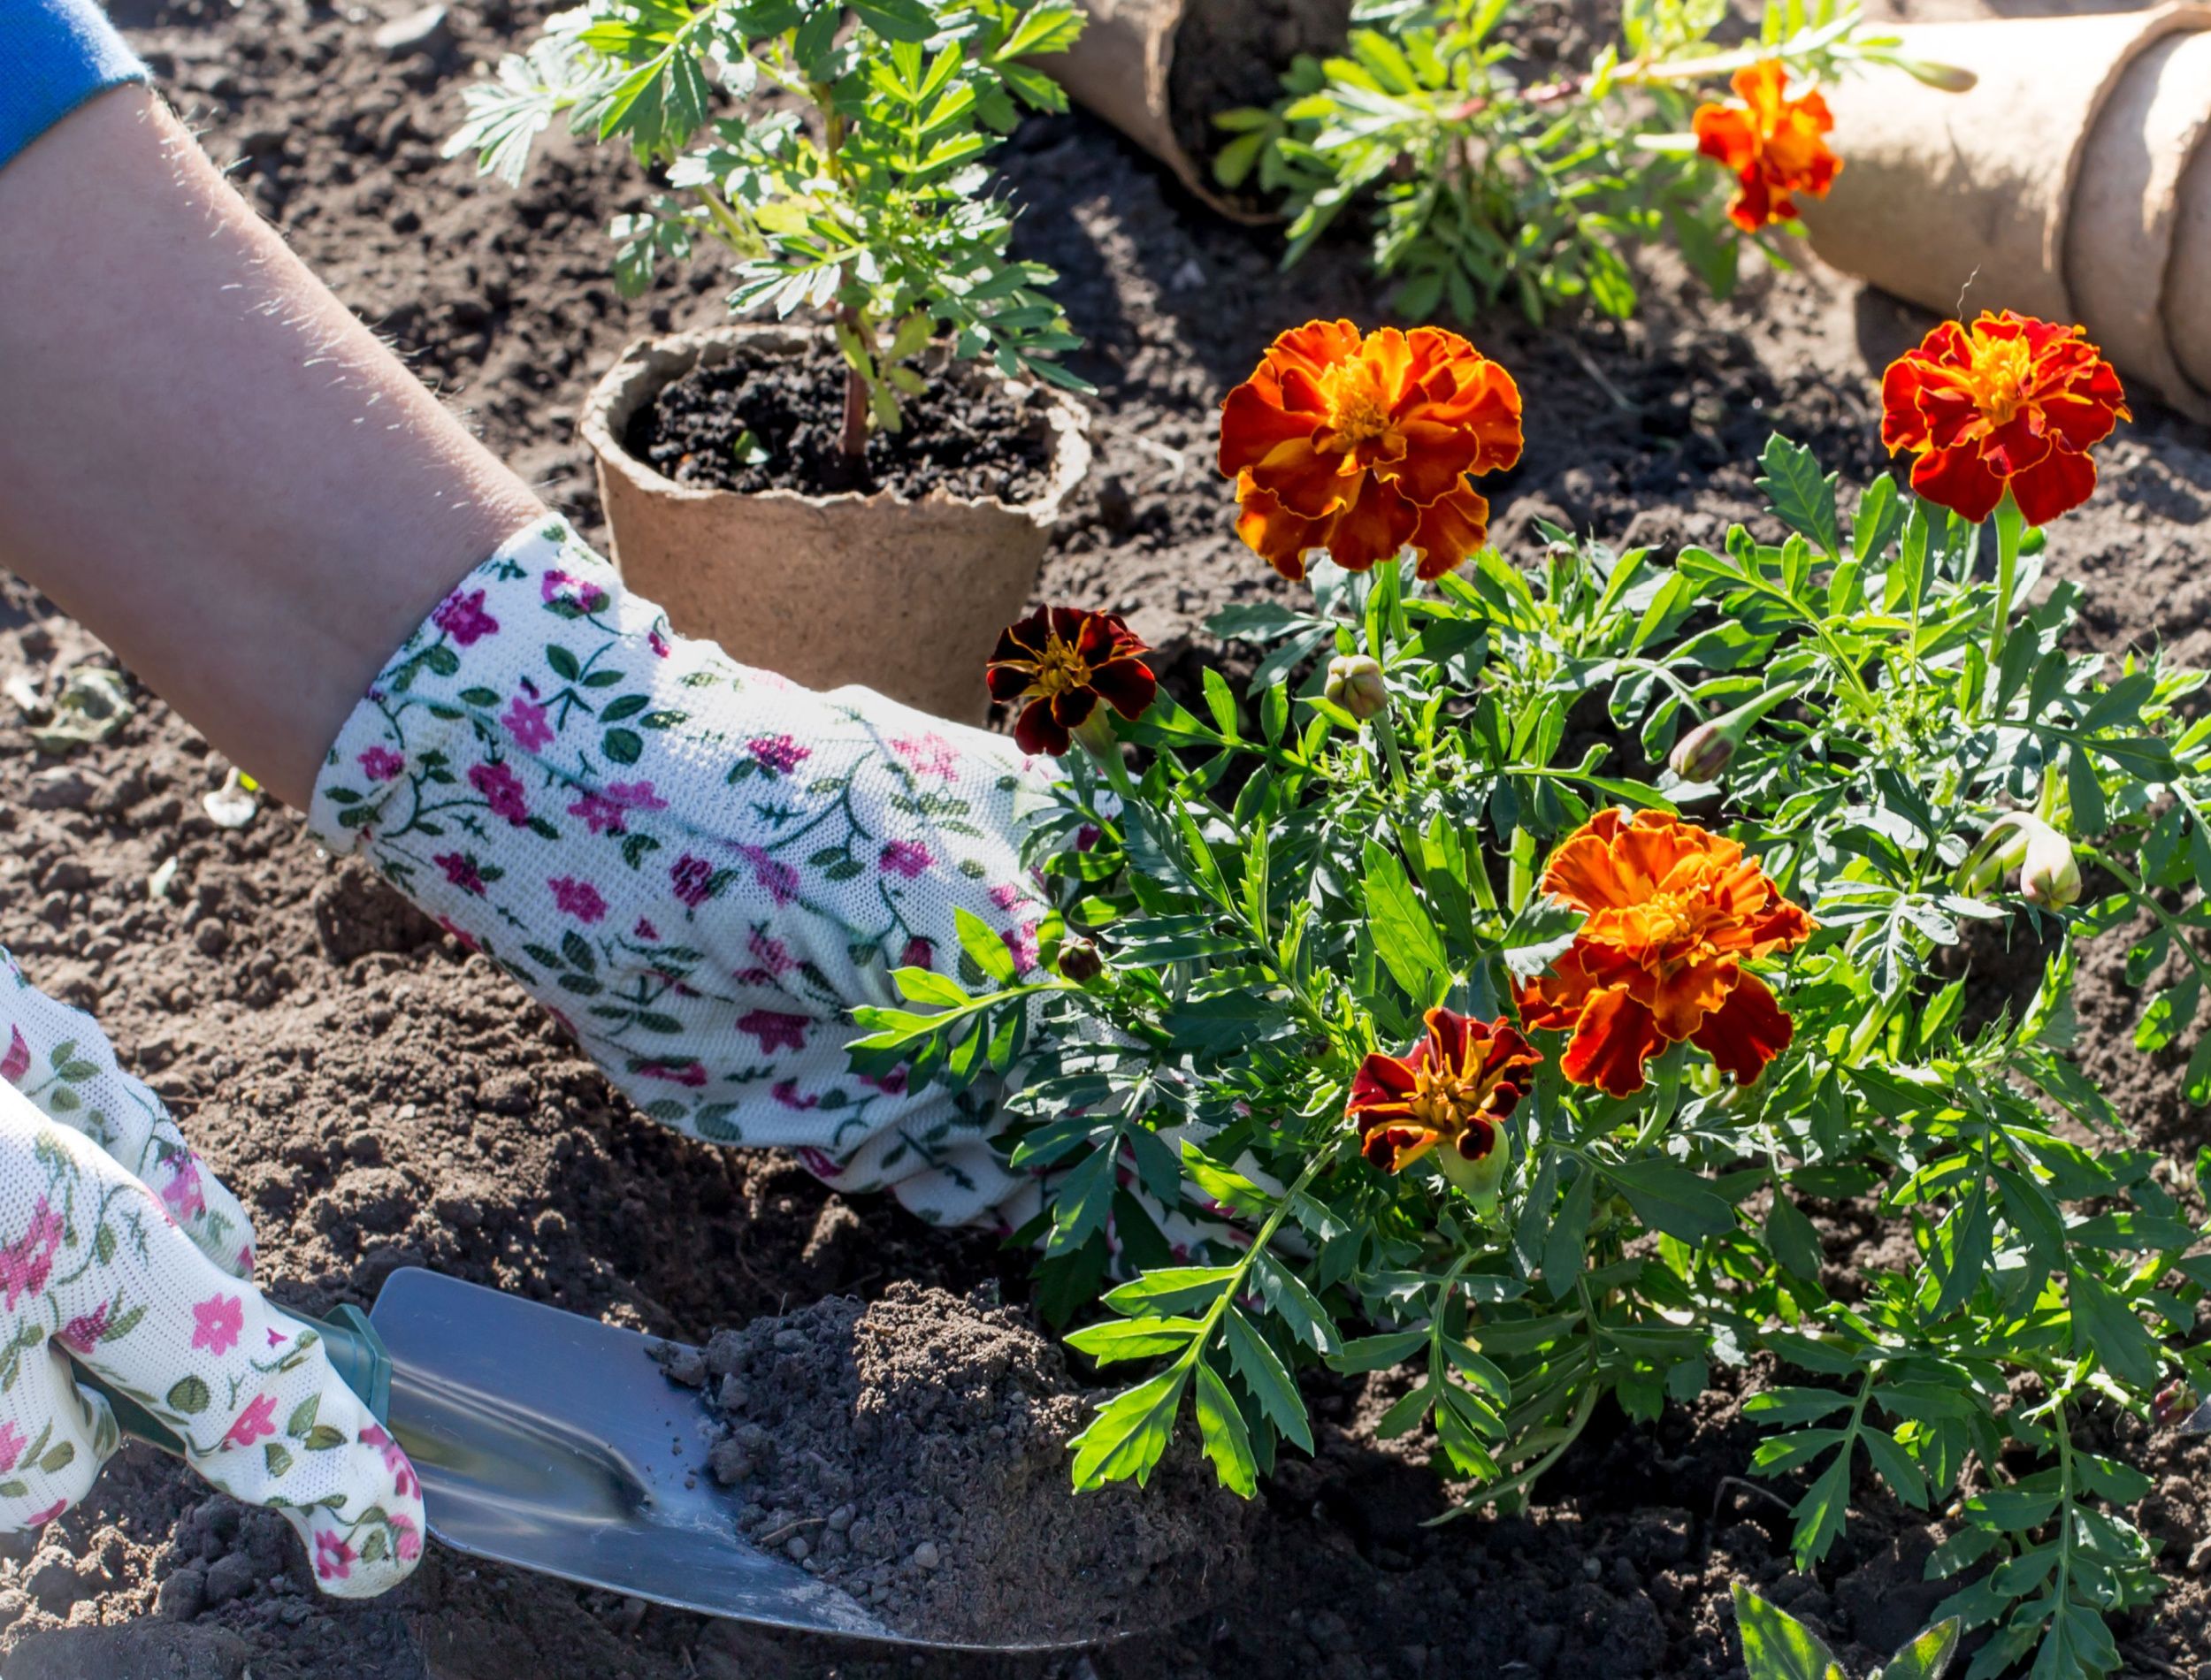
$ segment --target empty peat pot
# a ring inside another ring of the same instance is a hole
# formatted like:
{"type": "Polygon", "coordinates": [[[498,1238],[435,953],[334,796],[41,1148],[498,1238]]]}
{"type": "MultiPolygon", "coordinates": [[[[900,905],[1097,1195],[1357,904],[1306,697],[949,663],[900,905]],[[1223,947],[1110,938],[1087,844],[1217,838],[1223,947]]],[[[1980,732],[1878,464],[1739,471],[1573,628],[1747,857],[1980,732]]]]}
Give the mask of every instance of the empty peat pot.
{"type": "MultiPolygon", "coordinates": [[[[892,493],[814,494],[780,488],[748,493],[677,483],[629,452],[631,420],[667,386],[697,367],[810,354],[822,340],[812,333],[776,326],[731,326],[635,342],[594,388],[582,417],[582,433],[594,453],[615,562],[631,585],[662,607],[679,632],[715,641],[733,658],[817,691],[858,683],[944,718],[978,722],[988,709],[982,673],[1001,629],[1020,616],[1034,589],[1051,526],[1090,462],[1083,409],[1063,393],[1047,389],[1029,410],[1050,446],[1042,493],[1021,503],[932,491],[913,499],[892,493]]],[[[979,363],[947,363],[934,370],[941,378],[987,380],[1001,377],[979,363]]]]}

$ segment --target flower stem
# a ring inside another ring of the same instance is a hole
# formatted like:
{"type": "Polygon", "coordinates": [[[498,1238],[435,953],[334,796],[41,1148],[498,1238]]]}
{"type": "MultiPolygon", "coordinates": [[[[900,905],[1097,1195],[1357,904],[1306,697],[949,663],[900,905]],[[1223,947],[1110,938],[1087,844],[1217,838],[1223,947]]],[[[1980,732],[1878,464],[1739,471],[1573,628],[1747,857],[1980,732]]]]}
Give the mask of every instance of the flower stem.
{"type": "Polygon", "coordinates": [[[1474,1497],[1430,1522],[1447,1520],[1465,1513],[1495,1504],[1534,1483],[1559,1460],[1579,1438],[1589,1421],[1601,1392],[1601,1385],[1592,1379],[1582,1390],[1571,1417],[1562,1430],[1560,1438],[1542,1457],[1501,1483],[1477,1490],[1474,1497]]]}
{"type": "MultiPolygon", "coordinates": [[[[1229,1306],[1234,1303],[1256,1261],[1265,1252],[1297,1197],[1301,1195],[1324,1167],[1334,1162],[1341,1146],[1340,1140],[1315,1154],[1273,1210],[1237,1262],[1234,1271],[1202,1320],[1203,1328],[1192,1340],[1178,1364],[1193,1365],[1210,1343],[1229,1306]]],[[[1349,1090],[1343,1093],[1348,1103],[1349,1090]]]]}
{"type": "Polygon", "coordinates": [[[1993,515],[1998,542],[1998,577],[1993,622],[1988,641],[1988,716],[1997,716],[2001,673],[2009,620],[2012,611],[2016,568],[2024,522],[2016,500],[2008,488],[1993,515]]]}
{"type": "Polygon", "coordinates": [[[1515,916],[1525,907],[1535,884],[1534,835],[1526,828],[1516,829],[1511,845],[1508,860],[1507,897],[1509,912],[1515,916]]]}
{"type": "MultiPolygon", "coordinates": [[[[839,447],[845,458],[855,465],[864,458],[868,439],[868,399],[867,382],[858,367],[848,361],[839,447]]],[[[856,338],[865,338],[859,311],[848,306],[840,312],[845,324],[856,338]]]]}

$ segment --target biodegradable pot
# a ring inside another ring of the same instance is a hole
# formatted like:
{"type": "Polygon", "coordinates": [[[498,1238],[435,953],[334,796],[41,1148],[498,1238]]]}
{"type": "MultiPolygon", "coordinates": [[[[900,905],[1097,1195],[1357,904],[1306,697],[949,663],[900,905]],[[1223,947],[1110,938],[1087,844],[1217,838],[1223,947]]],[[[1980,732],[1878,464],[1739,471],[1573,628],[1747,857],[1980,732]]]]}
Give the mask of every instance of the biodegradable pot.
{"type": "Polygon", "coordinates": [[[1948,94],[1897,75],[1860,76],[1828,91],[1843,168],[1826,200],[1799,200],[1815,250],[1830,263],[1946,315],[2001,308],[2083,325],[2123,373],[2199,419],[2211,412],[2211,4],[2173,4],[2146,11],[1895,27],[1907,57],[1970,69],[1978,80],[1965,94],[1948,94]]]}
{"type": "MultiPolygon", "coordinates": [[[[677,484],[631,455],[623,443],[633,415],[693,366],[723,364],[738,353],[799,355],[819,341],[810,334],[774,326],[732,326],[637,341],[598,383],[582,416],[582,433],[593,450],[616,567],[634,587],[662,606],[679,631],[716,641],[734,658],[820,691],[857,683],[944,718],[979,722],[988,709],[982,674],[999,630],[1020,616],[1034,588],[1051,525],[1090,462],[1083,409],[1060,392],[1046,392],[1053,450],[1043,494],[1021,505],[932,492],[914,500],[890,493],[816,495],[780,489],[749,494],[677,484]]],[[[976,379],[998,377],[974,367],[976,379]]]]}
{"type": "MultiPolygon", "coordinates": [[[[1083,0],[1088,20],[1073,50],[1036,61],[1077,100],[1167,166],[1190,191],[1225,216],[1250,225],[1278,221],[1279,216],[1224,194],[1213,180],[1205,159],[1192,156],[1178,132],[1173,88],[1178,46],[1189,42],[1184,26],[1202,5],[1206,8],[1207,48],[1281,72],[1299,51],[1341,51],[1350,6],[1312,0],[1277,19],[1253,0],[1083,0]]],[[[1195,116],[1208,122],[1214,112],[1201,111],[1195,116]]]]}

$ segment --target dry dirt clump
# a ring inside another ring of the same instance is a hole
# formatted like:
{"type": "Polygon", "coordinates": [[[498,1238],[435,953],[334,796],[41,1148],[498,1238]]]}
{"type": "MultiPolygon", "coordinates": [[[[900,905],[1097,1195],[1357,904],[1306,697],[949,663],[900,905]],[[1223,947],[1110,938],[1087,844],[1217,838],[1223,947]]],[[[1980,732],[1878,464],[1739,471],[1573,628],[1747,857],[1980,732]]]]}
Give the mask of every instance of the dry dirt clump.
{"type": "Polygon", "coordinates": [[[1200,1613],[1244,1574],[1249,1508],[1190,1460],[1171,1457],[1148,1489],[1114,1488],[1078,1496],[1070,1490],[1067,1446],[1090,1413],[1056,1347],[986,1287],[964,1299],[940,1289],[898,1281],[872,1304],[843,1296],[713,1335],[703,1349],[671,1348],[664,1363],[672,1379],[696,1385],[728,1429],[709,1460],[715,1476],[742,1497],[741,1531],[845,1589],[898,1631],[933,1639],[998,1645],[1085,1642],[1162,1626],[1200,1613]]]}

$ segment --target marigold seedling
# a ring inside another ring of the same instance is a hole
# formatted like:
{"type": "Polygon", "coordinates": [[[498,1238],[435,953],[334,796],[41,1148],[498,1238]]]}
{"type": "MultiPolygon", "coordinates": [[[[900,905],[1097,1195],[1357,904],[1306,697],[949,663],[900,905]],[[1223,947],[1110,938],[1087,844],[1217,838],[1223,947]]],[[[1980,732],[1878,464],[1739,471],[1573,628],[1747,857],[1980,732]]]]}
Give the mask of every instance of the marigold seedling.
{"type": "Polygon", "coordinates": [[[943,337],[955,354],[1075,390],[1088,388],[1053,358],[1078,343],[1047,293],[1052,271],[1008,256],[1012,218],[981,161],[1027,109],[1064,111],[1066,95],[1028,59],[1070,46],[1083,21],[1068,0],[594,0],[554,18],[529,52],[504,58],[493,80],[467,91],[467,119],[446,144],[447,156],[475,152],[482,172],[518,184],[535,139],[557,117],[601,141],[624,138],[667,184],[646,210],[615,218],[616,281],[626,295],[642,292],[663,260],[689,258],[703,240],[723,247],[733,261],[732,313],[815,311],[830,317],[848,374],[840,441],[848,457],[863,454],[870,427],[899,428],[904,399],[925,388],[915,359],[943,337]]]}

